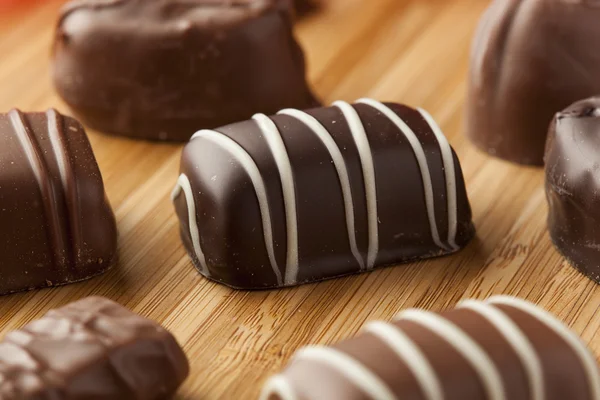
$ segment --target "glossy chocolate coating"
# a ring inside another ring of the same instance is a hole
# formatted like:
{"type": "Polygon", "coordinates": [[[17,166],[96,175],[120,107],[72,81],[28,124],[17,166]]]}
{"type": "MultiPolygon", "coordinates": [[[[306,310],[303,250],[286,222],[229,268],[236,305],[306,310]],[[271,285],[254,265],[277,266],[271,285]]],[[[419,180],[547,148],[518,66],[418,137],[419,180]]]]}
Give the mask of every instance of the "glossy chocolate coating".
{"type": "Polygon", "coordinates": [[[250,118],[256,112],[273,113],[284,107],[307,107],[317,104],[305,80],[305,58],[292,32],[293,7],[290,0],[76,0],[66,5],[61,14],[55,37],[53,75],[57,91],[86,125],[101,131],[139,138],[178,141],[187,141],[196,130],[203,128],[212,128],[250,118]]]}
{"type": "Polygon", "coordinates": [[[458,400],[594,400],[600,397],[600,371],[594,357],[576,335],[554,317],[530,303],[510,297],[500,296],[484,301],[464,301],[454,310],[438,314],[420,310],[408,310],[399,314],[394,323],[370,322],[358,336],[330,347],[310,347],[299,350],[283,373],[270,379],[265,386],[260,400],[311,400],[316,399],[345,400],[392,399],[428,400],[433,399],[458,400]]]}
{"type": "Polygon", "coordinates": [[[556,247],[573,265],[587,276],[600,284],[600,108],[600,98],[596,97],[578,102],[556,115],[550,128],[545,158],[546,168],[546,193],[549,205],[548,224],[551,238],[556,247]]]}
{"type": "Polygon", "coordinates": [[[44,113],[22,113],[15,109],[6,114],[0,114],[0,212],[2,224],[0,231],[0,295],[36,288],[59,285],[80,281],[102,273],[112,266],[116,257],[116,225],[114,216],[105,194],[102,178],[84,129],[76,120],[61,115],[52,109],[44,113]]]}
{"type": "Polygon", "coordinates": [[[234,288],[255,289],[291,286],[370,270],[374,268],[453,253],[468,243],[475,234],[459,161],[441,132],[428,114],[405,106],[366,101],[352,106],[346,103],[306,111],[285,110],[270,118],[260,115],[251,120],[220,128],[216,131],[200,131],[183,150],[180,181],[173,194],[176,210],[180,220],[182,240],[195,265],[203,275],[234,288]],[[401,124],[407,124],[403,132],[396,123],[376,107],[384,109],[401,124]],[[421,152],[422,159],[418,161],[416,150],[421,152]]]}
{"type": "Polygon", "coordinates": [[[600,42],[600,2],[593,0],[568,1],[564,0],[494,0],[481,21],[474,43],[471,59],[470,85],[467,106],[467,134],[474,144],[492,155],[523,164],[542,165],[547,131],[554,115],[574,102],[600,93],[600,55],[595,51],[589,51],[600,42]]]}
{"type": "Polygon", "coordinates": [[[173,336],[167,331],[154,322],[132,313],[118,304],[102,297],[90,297],[49,312],[42,319],[35,321],[16,331],[8,333],[0,345],[0,399],[7,400],[161,400],[170,398],[188,375],[189,369],[187,358],[173,336]]]}

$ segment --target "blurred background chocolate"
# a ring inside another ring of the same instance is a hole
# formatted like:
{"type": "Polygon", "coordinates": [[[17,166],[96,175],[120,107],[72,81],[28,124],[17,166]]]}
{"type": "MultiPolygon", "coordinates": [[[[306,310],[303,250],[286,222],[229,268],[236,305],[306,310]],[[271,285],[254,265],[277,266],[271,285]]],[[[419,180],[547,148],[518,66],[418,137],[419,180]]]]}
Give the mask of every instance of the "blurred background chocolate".
{"type": "Polygon", "coordinates": [[[83,280],[104,272],[115,263],[117,233],[114,215],[106,197],[102,178],[88,139],[82,126],[74,119],[63,116],[54,110],[50,110],[45,113],[24,113],[13,109],[7,114],[0,114],[0,238],[0,295],[36,288],[67,284],[83,280]]]}
{"type": "Polygon", "coordinates": [[[90,297],[49,312],[44,317],[29,324],[19,330],[7,333],[0,345],[0,399],[5,400],[161,400],[170,399],[190,372],[186,356],[174,337],[167,331],[154,322],[132,313],[118,304],[102,297],[90,297]]]}
{"type": "Polygon", "coordinates": [[[480,22],[472,50],[469,89],[467,107],[467,134],[476,146],[494,156],[522,164],[542,165],[547,131],[554,115],[574,102],[600,93],[600,55],[594,50],[600,42],[600,3],[596,1],[516,0],[494,0],[480,22]]]}
{"type": "Polygon", "coordinates": [[[329,347],[309,347],[299,350],[283,373],[272,378],[266,384],[260,400],[322,399],[337,400],[402,399],[473,400],[593,400],[600,398],[600,371],[593,355],[575,334],[553,316],[531,303],[513,297],[499,296],[484,302],[471,300],[460,303],[456,309],[439,314],[414,309],[401,312],[394,322],[370,322],[359,336],[329,347]]]}
{"type": "Polygon", "coordinates": [[[552,241],[561,253],[578,269],[596,282],[600,283],[600,96],[578,102],[556,115],[550,128],[545,158],[546,168],[546,193],[549,205],[548,225],[552,241]]]}
{"type": "Polygon", "coordinates": [[[353,105],[337,101],[334,106],[303,111],[287,109],[270,118],[262,114],[255,115],[251,120],[197,133],[183,150],[179,181],[172,196],[181,225],[181,236],[187,250],[200,273],[218,282],[240,289],[277,288],[337,277],[410,261],[453,253],[465,246],[474,236],[471,212],[459,161],[439,127],[427,112],[396,104],[364,99],[353,105]]]}
{"type": "Polygon", "coordinates": [[[302,16],[315,11],[321,6],[323,0],[294,0],[294,4],[296,11],[298,15],[302,16]]]}
{"type": "Polygon", "coordinates": [[[306,108],[317,103],[307,84],[304,55],[292,32],[293,6],[290,0],[189,1],[177,0],[75,0],[64,7],[56,30],[53,57],[53,77],[58,92],[85,124],[100,131],[139,138],[176,141],[186,141],[198,129],[213,128],[249,118],[256,112],[274,113],[284,107],[306,108]]]}

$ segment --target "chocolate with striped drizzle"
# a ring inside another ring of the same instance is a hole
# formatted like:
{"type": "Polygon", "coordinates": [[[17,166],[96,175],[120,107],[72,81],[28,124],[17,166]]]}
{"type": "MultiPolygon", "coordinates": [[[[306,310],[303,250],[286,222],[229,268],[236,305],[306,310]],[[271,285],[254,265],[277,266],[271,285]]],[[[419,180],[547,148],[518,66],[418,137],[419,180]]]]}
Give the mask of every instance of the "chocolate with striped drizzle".
{"type": "Polygon", "coordinates": [[[102,180],[88,140],[81,125],[71,118],[64,117],[54,110],[49,110],[45,113],[23,113],[17,110],[13,110],[6,114],[0,114],[0,204],[3,226],[0,230],[0,295],[40,287],[59,285],[82,280],[102,272],[112,265],[116,251],[116,228],[113,214],[106,200],[102,180]]]}
{"type": "Polygon", "coordinates": [[[172,196],[182,223],[182,238],[201,274],[233,287],[250,289],[287,286],[369,270],[377,267],[454,252],[467,243],[473,235],[470,210],[458,161],[441,130],[427,112],[362,98],[355,106],[336,101],[333,107],[304,111],[287,109],[270,118],[258,113],[252,120],[213,130],[203,130],[196,133],[184,150],[180,177],[172,196]]]}
{"type": "Polygon", "coordinates": [[[372,322],[366,325],[361,335],[331,347],[307,347],[297,352],[289,366],[283,373],[268,380],[260,400],[362,399],[383,400],[417,399],[422,400],[593,400],[600,400],[600,371],[594,357],[576,335],[551,315],[528,302],[508,296],[495,296],[484,302],[471,300],[464,301],[453,311],[437,314],[421,310],[408,310],[400,313],[394,322],[372,322]]]}

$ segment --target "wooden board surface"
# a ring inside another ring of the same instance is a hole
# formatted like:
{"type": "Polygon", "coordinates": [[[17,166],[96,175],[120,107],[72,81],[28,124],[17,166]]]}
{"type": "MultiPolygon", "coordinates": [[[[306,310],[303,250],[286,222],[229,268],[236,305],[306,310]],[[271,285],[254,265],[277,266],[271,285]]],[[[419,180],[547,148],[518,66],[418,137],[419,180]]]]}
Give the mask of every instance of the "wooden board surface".
{"type": "MultiPolygon", "coordinates": [[[[462,298],[485,298],[492,294],[513,294],[533,301],[552,311],[583,337],[600,356],[600,287],[571,269],[551,245],[545,223],[547,208],[543,191],[543,170],[520,167],[489,158],[475,150],[462,135],[464,101],[470,42],[476,23],[487,2],[468,0],[330,0],[327,9],[298,23],[298,35],[308,55],[311,82],[326,103],[339,99],[351,101],[364,96],[403,102],[428,109],[438,120],[461,159],[478,232],[476,240],[457,255],[286,290],[265,292],[238,292],[205,280],[194,270],[178,237],[178,223],[168,196],[176,180],[181,146],[133,141],[89,133],[119,225],[119,265],[106,275],[77,285],[0,297],[0,333],[15,329],[53,308],[90,294],[103,295],[161,323],[176,335],[191,360],[192,372],[178,399],[255,399],[265,378],[279,370],[300,345],[330,342],[353,335],[367,320],[388,319],[405,307],[423,307],[437,311],[450,307],[462,298]]],[[[59,3],[55,0],[25,11],[0,12],[0,112],[16,106],[30,112],[53,107],[69,112],[54,93],[49,77],[49,56],[53,29],[59,3]]]]}

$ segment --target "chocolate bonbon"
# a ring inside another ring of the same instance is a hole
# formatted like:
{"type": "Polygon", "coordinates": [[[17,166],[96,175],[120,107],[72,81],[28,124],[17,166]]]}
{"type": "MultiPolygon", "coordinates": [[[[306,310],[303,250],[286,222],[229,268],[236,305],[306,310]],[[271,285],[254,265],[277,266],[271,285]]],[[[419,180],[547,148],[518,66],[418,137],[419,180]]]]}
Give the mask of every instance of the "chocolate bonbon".
{"type": "Polygon", "coordinates": [[[284,372],[268,380],[260,400],[362,399],[391,400],[397,399],[454,400],[594,400],[600,399],[600,371],[594,357],[577,336],[551,315],[531,303],[511,297],[499,296],[484,302],[470,300],[460,303],[455,310],[439,314],[421,310],[407,310],[399,314],[393,323],[373,322],[366,325],[361,335],[330,347],[318,346],[299,349],[284,372]]]}
{"type": "Polygon", "coordinates": [[[470,86],[467,104],[467,134],[478,147],[493,155],[522,164],[542,165],[547,131],[554,115],[574,102],[600,93],[600,58],[589,48],[600,42],[600,4],[595,1],[515,0],[494,0],[483,17],[476,35],[471,58],[470,86]]]}
{"type": "Polygon", "coordinates": [[[88,400],[160,400],[170,398],[188,375],[189,369],[187,358],[173,336],[157,324],[133,313],[116,303],[102,297],[90,297],[49,312],[42,318],[27,325],[19,330],[8,333],[0,344],[0,398],[4,400],[88,400]]]}
{"type": "Polygon", "coordinates": [[[317,9],[320,5],[320,1],[318,0],[294,0],[294,5],[296,10],[299,15],[302,15],[313,11],[317,9]]]}
{"type": "Polygon", "coordinates": [[[173,0],[77,0],[69,3],[62,10],[55,37],[53,56],[53,77],[58,92],[85,124],[97,130],[139,138],[178,141],[187,141],[197,129],[215,127],[247,119],[257,112],[273,113],[284,107],[310,107],[317,103],[306,82],[304,56],[292,32],[293,6],[290,0],[239,0],[235,1],[173,0]]]}
{"type": "Polygon", "coordinates": [[[470,208],[459,162],[438,126],[427,112],[396,104],[385,104],[365,98],[353,106],[339,101],[334,106],[303,111],[287,109],[270,118],[262,114],[255,115],[253,119],[214,130],[200,130],[184,148],[179,181],[172,195],[180,221],[182,240],[195,265],[204,276],[236,288],[255,289],[288,286],[361,272],[384,266],[452,253],[465,246],[474,235],[470,208]]]}
{"type": "Polygon", "coordinates": [[[102,273],[112,266],[116,257],[116,225],[114,215],[106,198],[102,178],[84,129],[76,120],[63,116],[53,109],[43,113],[23,113],[17,110],[13,110],[6,114],[0,114],[0,213],[2,224],[0,231],[0,294],[4,294],[41,287],[60,285],[80,281],[102,273]]]}
{"type": "Polygon", "coordinates": [[[600,98],[596,97],[578,102],[556,115],[550,128],[545,158],[546,168],[546,194],[549,205],[548,225],[552,241],[562,254],[578,269],[600,284],[600,199],[598,195],[600,188],[600,172],[598,168],[600,161],[600,136],[600,98]]]}

